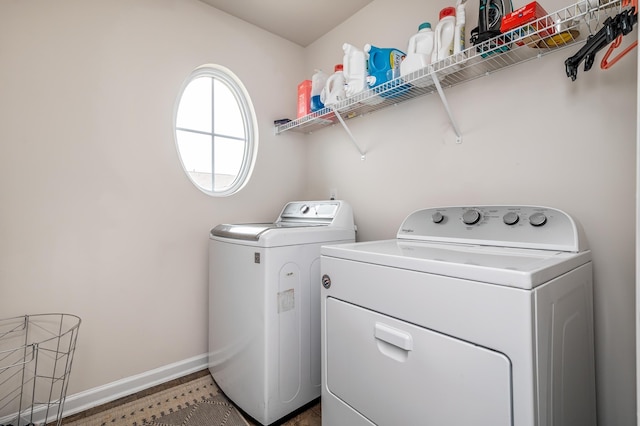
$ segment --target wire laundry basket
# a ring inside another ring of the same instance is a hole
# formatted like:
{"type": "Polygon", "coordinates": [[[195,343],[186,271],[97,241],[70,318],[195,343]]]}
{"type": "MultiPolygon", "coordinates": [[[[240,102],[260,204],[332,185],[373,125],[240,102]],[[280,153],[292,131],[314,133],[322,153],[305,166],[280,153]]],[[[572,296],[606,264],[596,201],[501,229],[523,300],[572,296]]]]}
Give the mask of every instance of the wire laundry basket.
{"type": "Polygon", "coordinates": [[[61,425],[64,405],[78,332],[81,320],[76,315],[53,313],[0,319],[0,425],[26,426],[31,425],[37,426],[47,424],[61,425]]]}

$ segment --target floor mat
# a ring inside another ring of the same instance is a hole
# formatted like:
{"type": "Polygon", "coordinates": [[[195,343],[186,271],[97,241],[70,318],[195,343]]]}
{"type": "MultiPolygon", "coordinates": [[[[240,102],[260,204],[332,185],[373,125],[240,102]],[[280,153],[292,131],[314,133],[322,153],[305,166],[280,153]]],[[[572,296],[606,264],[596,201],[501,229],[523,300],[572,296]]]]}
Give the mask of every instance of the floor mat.
{"type": "MultiPolygon", "coordinates": [[[[260,426],[254,420],[246,416],[221,392],[208,371],[204,370],[167,383],[88,410],[63,419],[62,426],[260,426]]],[[[319,401],[314,401],[283,420],[282,426],[321,426],[321,405],[319,401]]]]}
{"type": "MultiPolygon", "coordinates": [[[[148,425],[168,415],[190,409],[202,402],[216,399],[218,397],[224,397],[209,374],[186,383],[148,395],[97,413],[80,417],[76,416],[68,419],[63,419],[63,426],[141,426],[148,425]]],[[[236,425],[233,423],[227,423],[228,426],[236,425]]],[[[238,425],[245,426],[244,421],[238,425]]],[[[234,409],[235,413],[239,416],[238,412],[234,409]]]]}
{"type": "Polygon", "coordinates": [[[234,407],[224,396],[220,395],[211,399],[200,402],[192,406],[162,417],[155,421],[148,423],[149,426],[200,426],[204,425],[211,426],[247,426],[247,424],[234,407]]]}

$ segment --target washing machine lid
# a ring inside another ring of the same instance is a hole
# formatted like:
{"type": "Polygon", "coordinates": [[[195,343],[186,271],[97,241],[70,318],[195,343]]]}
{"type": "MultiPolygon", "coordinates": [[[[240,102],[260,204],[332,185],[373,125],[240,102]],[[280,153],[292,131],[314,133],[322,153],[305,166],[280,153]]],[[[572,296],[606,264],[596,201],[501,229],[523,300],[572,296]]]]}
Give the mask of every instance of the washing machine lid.
{"type": "Polygon", "coordinates": [[[393,239],[389,240],[333,245],[324,246],[321,250],[322,256],[332,257],[375,265],[409,270],[524,289],[532,289],[591,261],[591,252],[587,250],[579,253],[556,251],[459,244],[437,243],[393,239]]]}
{"type": "Polygon", "coordinates": [[[211,230],[211,235],[219,237],[244,240],[253,241],[258,241],[265,232],[274,229],[284,229],[299,228],[313,226],[322,226],[321,224],[313,225],[302,223],[281,222],[281,223],[229,224],[222,224],[218,225],[211,230]]]}
{"type": "Polygon", "coordinates": [[[275,222],[269,223],[221,224],[213,228],[210,233],[210,239],[232,241],[238,243],[265,247],[332,242],[346,242],[355,240],[355,227],[351,207],[342,200],[330,200],[328,201],[300,201],[290,202],[286,204],[275,222]]]}
{"type": "Polygon", "coordinates": [[[334,243],[355,241],[355,229],[348,228],[331,227],[325,224],[296,223],[286,222],[288,223],[278,222],[280,223],[256,224],[221,224],[211,230],[210,237],[213,240],[223,241],[260,247],[271,247],[306,244],[325,243],[334,243]]]}

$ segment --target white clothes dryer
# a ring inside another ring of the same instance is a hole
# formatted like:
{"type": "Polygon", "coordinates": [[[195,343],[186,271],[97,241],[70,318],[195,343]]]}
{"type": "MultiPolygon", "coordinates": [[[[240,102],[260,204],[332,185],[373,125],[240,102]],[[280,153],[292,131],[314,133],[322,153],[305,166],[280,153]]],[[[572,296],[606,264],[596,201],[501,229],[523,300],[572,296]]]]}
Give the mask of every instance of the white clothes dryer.
{"type": "Polygon", "coordinates": [[[592,280],[591,256],[579,225],[567,214],[553,208],[525,206],[434,207],[409,214],[401,226],[396,239],[326,246],[322,248],[322,424],[326,426],[419,426],[596,426],[592,280]]]}
{"type": "Polygon", "coordinates": [[[209,244],[209,369],[220,389],[240,408],[263,425],[270,424],[319,397],[321,392],[320,311],[320,247],[324,244],[355,241],[355,228],[351,206],[343,201],[330,201],[288,202],[274,223],[258,224],[221,224],[211,230],[209,244]]]}

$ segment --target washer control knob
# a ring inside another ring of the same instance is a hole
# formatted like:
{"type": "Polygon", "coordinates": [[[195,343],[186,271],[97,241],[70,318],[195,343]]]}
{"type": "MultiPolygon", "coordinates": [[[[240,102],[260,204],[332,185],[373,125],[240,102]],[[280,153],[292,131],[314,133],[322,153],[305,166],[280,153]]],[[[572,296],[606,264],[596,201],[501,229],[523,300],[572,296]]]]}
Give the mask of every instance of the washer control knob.
{"type": "Polygon", "coordinates": [[[517,213],[513,212],[507,212],[503,217],[503,222],[507,225],[514,225],[518,223],[519,221],[519,217],[517,213]]]}
{"type": "Polygon", "coordinates": [[[433,212],[432,218],[433,222],[437,224],[442,223],[444,219],[444,216],[439,212],[435,212],[434,214],[433,212]]]}
{"type": "Polygon", "coordinates": [[[547,221],[547,217],[542,213],[538,212],[533,214],[529,217],[529,221],[531,225],[536,227],[543,226],[547,221]]]}
{"type": "Polygon", "coordinates": [[[300,209],[301,213],[305,214],[309,212],[310,208],[308,205],[304,204],[300,207],[300,209]]]}
{"type": "Polygon", "coordinates": [[[475,224],[480,221],[481,216],[480,212],[474,209],[471,209],[464,212],[462,218],[463,222],[467,225],[471,225],[475,224]]]}

